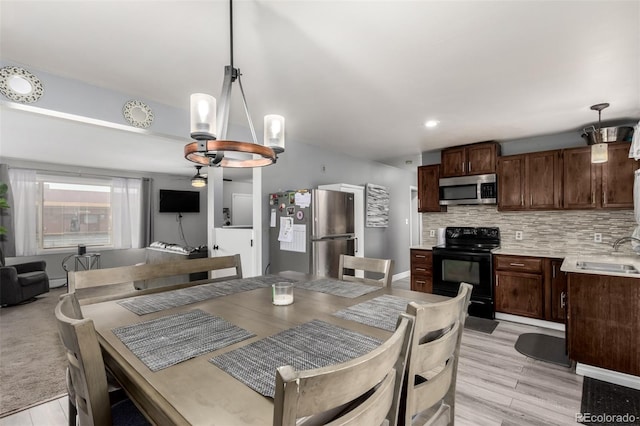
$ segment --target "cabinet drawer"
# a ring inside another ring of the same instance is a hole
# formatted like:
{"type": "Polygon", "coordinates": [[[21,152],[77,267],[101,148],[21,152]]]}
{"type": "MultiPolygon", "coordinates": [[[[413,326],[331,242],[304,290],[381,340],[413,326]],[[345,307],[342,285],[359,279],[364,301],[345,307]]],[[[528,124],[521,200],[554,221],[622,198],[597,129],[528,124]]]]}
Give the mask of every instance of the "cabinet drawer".
{"type": "Polygon", "coordinates": [[[412,268],[415,266],[425,267],[431,270],[432,264],[432,252],[427,250],[411,250],[411,260],[410,260],[412,268]]]}
{"type": "Polygon", "coordinates": [[[536,273],[542,273],[542,259],[538,258],[513,256],[495,256],[494,260],[496,269],[503,270],[518,271],[536,273]]]}
{"type": "Polygon", "coordinates": [[[432,293],[432,279],[431,275],[416,275],[412,274],[411,279],[411,287],[410,287],[412,291],[416,291],[428,293],[432,293]]]}
{"type": "Polygon", "coordinates": [[[413,264],[411,267],[411,274],[413,275],[417,275],[432,276],[432,269],[430,266],[413,264]]]}

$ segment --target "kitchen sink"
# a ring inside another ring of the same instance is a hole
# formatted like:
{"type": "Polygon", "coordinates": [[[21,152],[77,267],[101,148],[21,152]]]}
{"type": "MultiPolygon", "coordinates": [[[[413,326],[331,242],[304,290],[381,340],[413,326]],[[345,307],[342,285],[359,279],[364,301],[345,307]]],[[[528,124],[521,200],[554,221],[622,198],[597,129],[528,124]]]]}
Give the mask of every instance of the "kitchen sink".
{"type": "Polygon", "coordinates": [[[579,261],[575,264],[577,268],[585,270],[592,270],[609,272],[620,273],[632,274],[636,274],[640,273],[640,272],[634,265],[618,263],[595,262],[591,261],[579,261]]]}

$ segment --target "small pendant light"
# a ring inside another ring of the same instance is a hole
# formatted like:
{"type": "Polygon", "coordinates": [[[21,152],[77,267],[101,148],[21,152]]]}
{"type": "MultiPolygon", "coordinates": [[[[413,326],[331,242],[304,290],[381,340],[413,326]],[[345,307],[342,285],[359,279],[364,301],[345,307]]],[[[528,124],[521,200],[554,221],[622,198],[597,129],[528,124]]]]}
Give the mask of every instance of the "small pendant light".
{"type": "Polygon", "coordinates": [[[591,146],[591,163],[604,163],[608,161],[608,145],[602,141],[601,124],[601,111],[606,108],[611,104],[607,103],[600,103],[602,104],[597,104],[590,107],[591,111],[592,110],[598,111],[598,129],[596,130],[594,135],[596,143],[591,146]]]}

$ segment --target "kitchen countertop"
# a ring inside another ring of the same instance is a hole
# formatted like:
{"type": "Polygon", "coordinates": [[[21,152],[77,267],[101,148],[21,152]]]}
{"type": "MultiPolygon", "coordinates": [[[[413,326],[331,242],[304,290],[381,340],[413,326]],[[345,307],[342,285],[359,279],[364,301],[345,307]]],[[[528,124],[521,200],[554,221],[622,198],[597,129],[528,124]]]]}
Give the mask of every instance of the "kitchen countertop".
{"type": "Polygon", "coordinates": [[[627,254],[613,255],[609,252],[598,255],[596,254],[570,255],[565,258],[560,269],[565,272],[590,274],[595,275],[617,276],[640,279],[640,273],[632,273],[605,271],[594,269],[584,269],[577,266],[577,262],[584,262],[605,263],[619,265],[632,265],[640,272],[640,256],[627,254]]]}

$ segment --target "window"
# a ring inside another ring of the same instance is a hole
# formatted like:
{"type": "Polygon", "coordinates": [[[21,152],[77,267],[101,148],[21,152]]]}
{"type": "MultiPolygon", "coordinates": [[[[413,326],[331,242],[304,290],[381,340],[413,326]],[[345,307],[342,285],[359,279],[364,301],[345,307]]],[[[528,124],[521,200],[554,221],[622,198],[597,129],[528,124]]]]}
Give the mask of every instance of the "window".
{"type": "Polygon", "coordinates": [[[91,246],[111,246],[113,241],[112,235],[111,182],[93,183],[77,183],[59,182],[60,179],[45,177],[39,183],[39,205],[37,218],[39,225],[37,229],[39,249],[47,249],[67,247],[74,247],[80,244],[91,246]]]}
{"type": "Polygon", "coordinates": [[[80,244],[88,246],[115,248],[139,248],[147,238],[143,233],[143,179],[95,177],[80,177],[23,169],[9,169],[9,176],[14,197],[15,211],[14,222],[16,238],[16,255],[23,256],[34,255],[52,250],[75,248],[80,244]]]}

